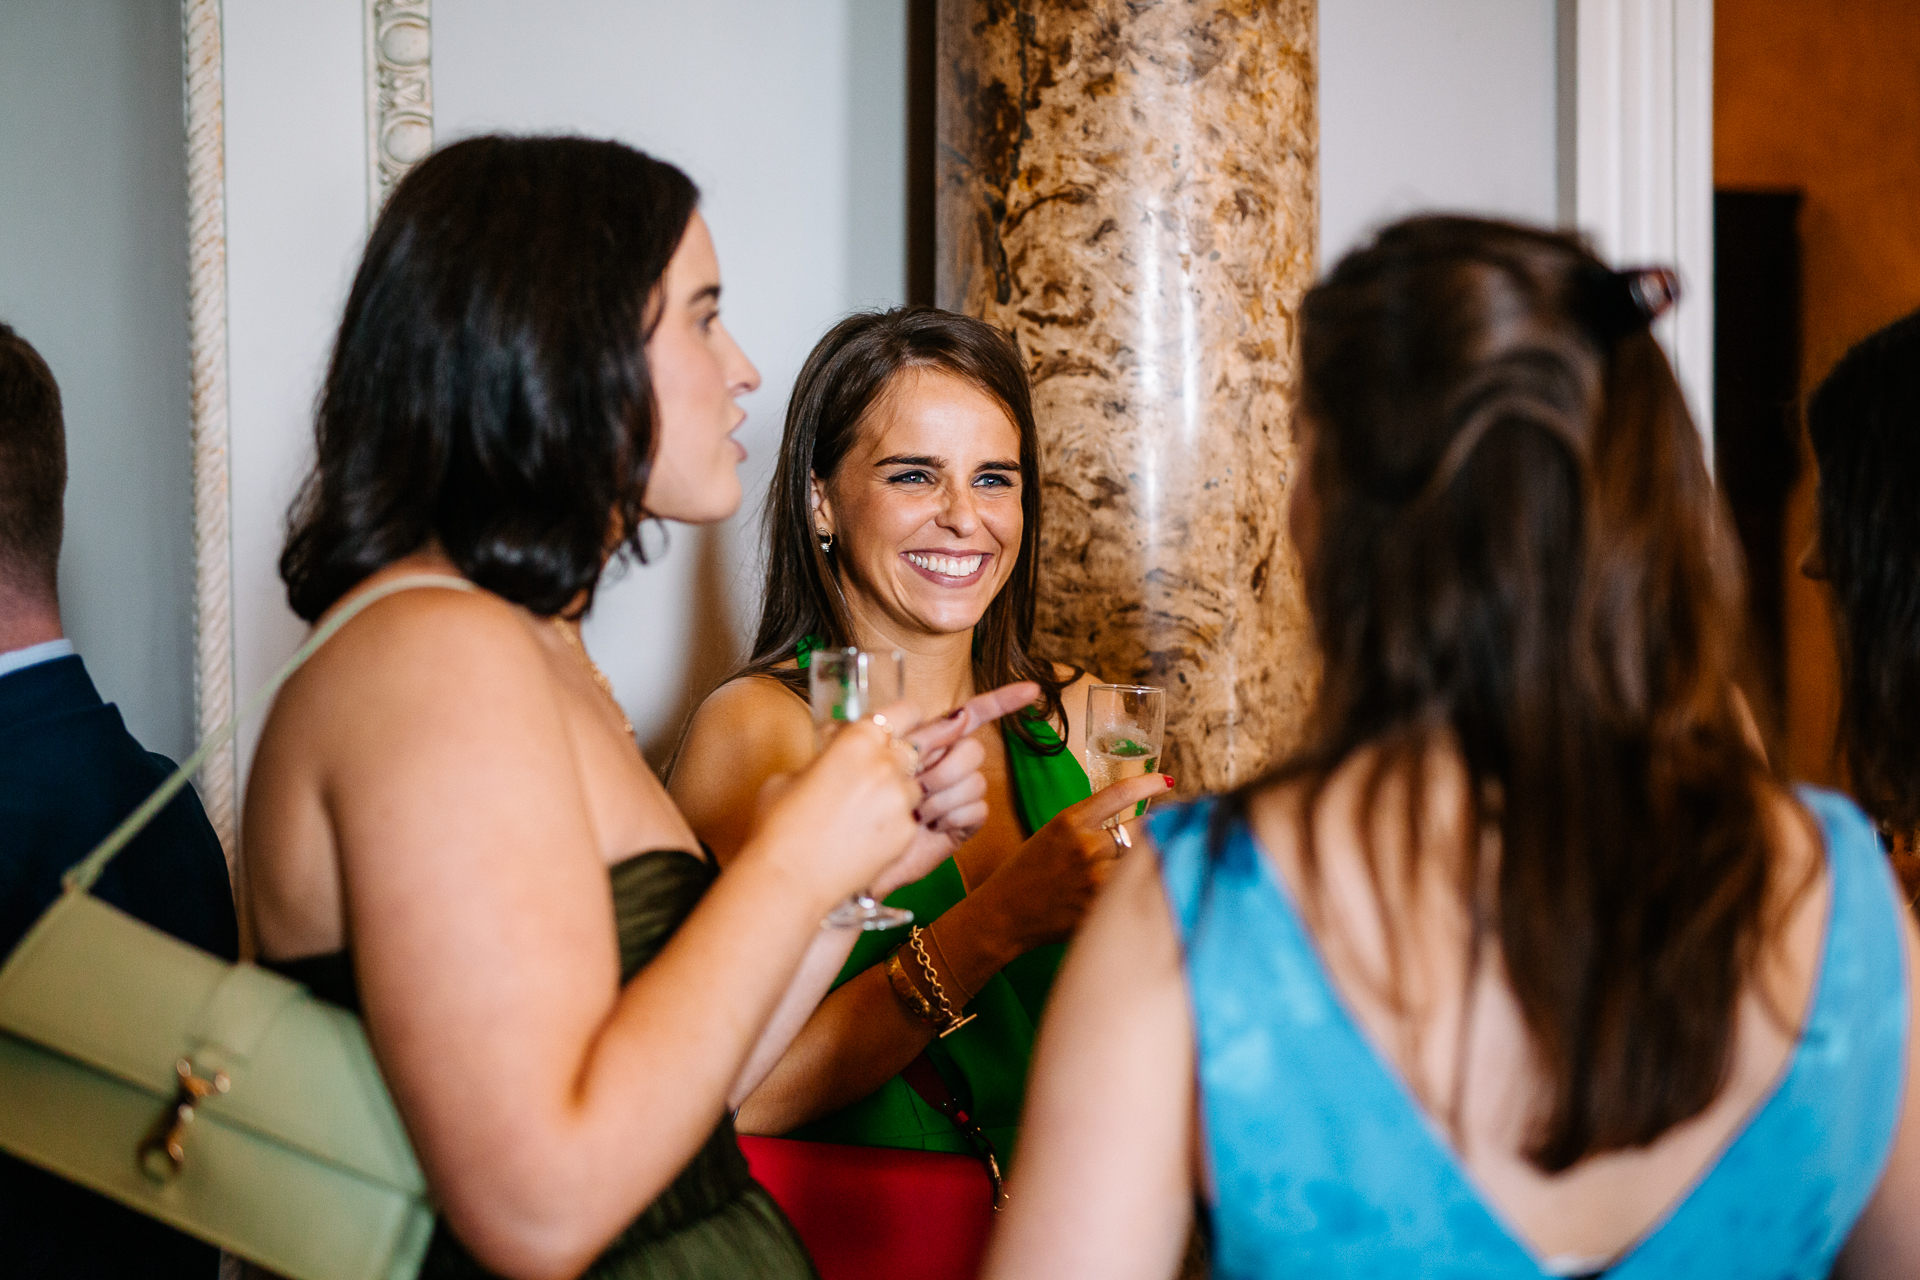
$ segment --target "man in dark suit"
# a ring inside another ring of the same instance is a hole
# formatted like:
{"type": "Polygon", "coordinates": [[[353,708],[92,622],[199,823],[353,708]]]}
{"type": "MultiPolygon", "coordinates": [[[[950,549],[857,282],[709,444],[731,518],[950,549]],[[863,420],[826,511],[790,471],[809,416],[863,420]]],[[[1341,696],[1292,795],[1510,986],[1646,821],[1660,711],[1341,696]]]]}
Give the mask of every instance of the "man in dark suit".
{"type": "MultiPolygon", "coordinates": [[[[44,360],[11,327],[0,323],[0,954],[11,950],[58,893],[61,874],[90,850],[173,770],[173,763],[146,750],[129,734],[115,705],[104,703],[62,629],[56,587],[66,473],[64,430],[58,389],[44,360]]],[[[218,1251],[25,1163],[0,1154],[0,1272],[9,1277],[85,1280],[140,1276],[215,1280],[218,1251]]],[[[109,867],[96,886],[97,895],[152,925],[231,960],[238,952],[236,917],[223,852],[195,794],[184,789],[109,867]]]]}

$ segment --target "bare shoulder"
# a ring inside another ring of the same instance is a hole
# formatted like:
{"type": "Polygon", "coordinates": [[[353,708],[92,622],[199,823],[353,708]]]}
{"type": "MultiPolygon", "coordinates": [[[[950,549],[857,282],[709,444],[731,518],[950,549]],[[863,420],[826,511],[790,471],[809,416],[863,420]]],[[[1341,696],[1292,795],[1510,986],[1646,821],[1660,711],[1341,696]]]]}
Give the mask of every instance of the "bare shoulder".
{"type": "Polygon", "coordinates": [[[1260,787],[1247,797],[1246,820],[1257,842],[1268,856],[1285,865],[1291,862],[1306,798],[1304,784],[1298,780],[1260,787]]]}
{"type": "Polygon", "coordinates": [[[374,602],[329,639],[280,691],[265,727],[250,775],[244,819],[250,866],[249,887],[262,946],[275,955],[340,946],[345,909],[341,887],[401,871],[431,875],[458,864],[470,869],[495,837],[529,850],[550,839],[591,848],[565,723],[533,617],[498,597],[479,592],[423,587],[374,602]]]}
{"type": "Polygon", "coordinates": [[[1116,1062],[1128,1062],[1168,1087],[1191,1075],[1192,1048],[1182,955],[1171,909],[1159,872],[1160,858],[1149,842],[1143,842],[1119,861],[1073,941],[1053,991],[1040,1040],[1035,1074],[1045,1069],[1072,1082],[1065,1097],[1054,1099],[1054,1105],[1076,1112],[1085,1102],[1084,1090],[1116,1062]]]}
{"type": "Polygon", "coordinates": [[[1824,840],[1818,820],[1792,793],[1781,787],[1768,786],[1763,795],[1763,811],[1781,870],[1789,880],[1808,874],[1823,874],[1825,866],[1824,840]]]}
{"type": "Polygon", "coordinates": [[[798,771],[814,754],[811,712],[796,693],[774,678],[753,674],[731,680],[708,695],[693,715],[668,781],[670,794],[700,839],[708,845],[724,865],[746,841],[761,789],[771,777],[798,771]]]}
{"type": "Polygon", "coordinates": [[[809,707],[793,690],[770,676],[750,675],[729,680],[706,697],[695,712],[681,757],[683,761],[723,746],[737,760],[742,752],[750,758],[770,753],[784,758],[798,755],[803,759],[812,755],[812,722],[809,707]]]}
{"type": "Polygon", "coordinates": [[[1042,1274],[1142,1277],[1174,1275],[1187,1234],[1193,1203],[1195,1050],[1173,924],[1151,849],[1141,847],[1122,858],[1071,947],[1041,1027],[1023,1119],[1017,1191],[995,1232],[984,1274],[990,1280],[1042,1274]]]}
{"type": "Polygon", "coordinates": [[[1178,949],[1170,906],[1160,872],[1161,862],[1159,851],[1149,838],[1146,847],[1138,851],[1139,856],[1121,857],[1111,881],[1111,891],[1102,897],[1102,906],[1111,898],[1110,912],[1119,930],[1164,945],[1162,957],[1178,961],[1178,949]]]}
{"type": "Polygon", "coordinates": [[[270,740],[281,725],[296,724],[301,735],[338,733],[353,738],[386,733],[392,721],[411,717],[424,706],[436,708],[436,718],[454,712],[463,717],[497,717],[509,723],[532,717],[555,723],[546,661],[530,614],[485,591],[422,586],[374,602],[327,641],[289,681],[277,698],[265,732],[270,740]]]}
{"type": "Polygon", "coordinates": [[[1072,719],[1074,712],[1084,713],[1087,690],[1095,685],[1106,683],[1100,676],[1090,671],[1054,663],[1055,678],[1065,682],[1062,687],[1062,697],[1072,719]]]}
{"type": "Polygon", "coordinates": [[[1142,984],[1177,982],[1182,974],[1178,939],[1161,875],[1159,854],[1148,844],[1121,858],[1072,945],[1071,961],[1078,971],[1077,985],[1083,998],[1098,1002],[1117,997],[1113,1013],[1132,1006],[1142,984]]]}
{"type": "MultiPolygon", "coordinates": [[[[288,685],[291,692],[301,680],[321,684],[340,677],[376,677],[396,669],[410,679],[431,680],[464,674],[462,670],[476,663],[482,667],[513,666],[540,661],[540,646],[533,636],[528,613],[489,592],[430,586],[407,590],[372,603],[325,643],[288,685]]],[[[344,600],[320,620],[322,626],[348,602],[344,600]]]]}
{"type": "Polygon", "coordinates": [[[1831,888],[1823,836],[1817,819],[1786,790],[1770,787],[1764,801],[1768,828],[1774,847],[1773,874],[1768,890],[1768,914],[1785,946],[1779,948],[1797,980],[1791,985],[1803,989],[1789,1007],[1801,1007],[1810,995],[1824,943],[1824,933],[1831,888]]]}
{"type": "Polygon", "coordinates": [[[1104,682],[1098,675],[1086,670],[1055,663],[1053,667],[1056,678],[1067,682],[1061,689],[1062,709],[1066,719],[1065,738],[1076,761],[1085,759],[1085,720],[1087,704],[1087,689],[1104,682]]]}

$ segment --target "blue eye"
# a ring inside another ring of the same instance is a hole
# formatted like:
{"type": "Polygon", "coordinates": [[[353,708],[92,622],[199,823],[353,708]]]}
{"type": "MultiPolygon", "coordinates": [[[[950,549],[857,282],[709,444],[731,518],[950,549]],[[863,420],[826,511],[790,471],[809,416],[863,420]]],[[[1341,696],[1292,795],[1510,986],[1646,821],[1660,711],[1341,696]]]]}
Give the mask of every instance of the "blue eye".
{"type": "Polygon", "coordinates": [[[1003,487],[1010,488],[1015,486],[1015,477],[1002,473],[985,473],[977,478],[975,483],[992,487],[1003,487]]]}
{"type": "Polygon", "coordinates": [[[894,484],[916,484],[929,482],[930,478],[926,472],[921,470],[914,470],[895,474],[887,478],[888,482],[894,484]]]}

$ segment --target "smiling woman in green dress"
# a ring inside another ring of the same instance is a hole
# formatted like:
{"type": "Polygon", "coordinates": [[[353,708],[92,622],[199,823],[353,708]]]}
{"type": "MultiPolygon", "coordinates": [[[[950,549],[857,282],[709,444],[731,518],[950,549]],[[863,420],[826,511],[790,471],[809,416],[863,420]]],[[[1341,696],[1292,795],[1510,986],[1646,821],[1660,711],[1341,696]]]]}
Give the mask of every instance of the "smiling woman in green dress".
{"type": "Polygon", "coordinates": [[[924,306],[850,316],[821,339],[796,382],[768,508],[768,586],[751,663],[698,708],[669,781],[676,802],[724,865],[740,850],[754,799],[766,778],[800,768],[815,752],[803,670],[814,650],[845,646],[904,652],[908,698],[932,712],[965,704],[975,691],[1026,679],[1039,690],[1034,706],[993,729],[969,726],[983,750],[987,822],[935,871],[887,898],[914,911],[916,928],[873,932],[860,939],[829,996],[737,1115],[740,1130],[856,1144],[970,1153],[971,1143],[901,1075],[925,1081],[927,1066],[984,1130],[1003,1163],[1011,1154],[1034,1032],[1066,940],[1076,927],[1126,839],[1101,825],[1172,785],[1153,773],[1091,795],[1082,765],[1086,676],[1031,655],[1039,516],[1038,447],[1025,369],[1007,336],[981,322],[924,306]]]}

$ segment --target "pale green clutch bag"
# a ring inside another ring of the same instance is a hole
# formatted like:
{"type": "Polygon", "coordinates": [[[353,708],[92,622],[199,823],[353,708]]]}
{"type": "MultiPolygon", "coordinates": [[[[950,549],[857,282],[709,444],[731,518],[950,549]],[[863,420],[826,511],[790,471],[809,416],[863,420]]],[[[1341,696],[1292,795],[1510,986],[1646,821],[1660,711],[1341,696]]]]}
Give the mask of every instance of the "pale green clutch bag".
{"type": "Polygon", "coordinates": [[[386,595],[427,584],[472,589],[463,579],[417,575],[387,583],[351,601],[310,638],[253,702],[211,738],[64,879],[65,891],[11,951],[0,976],[0,1149],[294,1280],[412,1280],[435,1226],[425,1182],[357,1017],[312,996],[300,985],[248,963],[231,964],[134,919],[87,892],[111,858],[175,795],[193,771],[325,641],[363,608],[386,595]]]}

